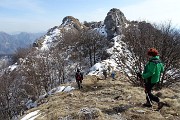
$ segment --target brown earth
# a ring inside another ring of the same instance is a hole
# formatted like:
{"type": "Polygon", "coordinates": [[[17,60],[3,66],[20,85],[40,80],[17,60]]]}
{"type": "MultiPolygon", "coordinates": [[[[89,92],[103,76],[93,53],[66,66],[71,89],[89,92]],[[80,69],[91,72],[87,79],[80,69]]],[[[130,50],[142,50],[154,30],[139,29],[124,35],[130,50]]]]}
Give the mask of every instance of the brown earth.
{"type": "MultiPolygon", "coordinates": [[[[80,90],[76,89],[70,92],[64,92],[58,93],[54,95],[44,99],[44,104],[41,105],[26,112],[28,113],[36,110],[40,110],[41,115],[36,118],[36,120],[180,120],[180,87],[179,89],[180,84],[176,84],[176,86],[169,88],[164,88],[159,91],[153,91],[153,93],[160,96],[161,101],[165,102],[169,106],[164,106],[161,110],[155,111],[157,104],[153,103],[153,108],[146,108],[141,105],[145,102],[145,96],[144,89],[140,87],[135,87],[131,85],[125,77],[122,75],[118,77],[114,81],[110,78],[106,79],[107,80],[99,79],[97,81],[97,77],[93,76],[86,76],[83,82],[83,89],[80,90]]],[[[71,83],[71,86],[77,87],[76,83],[71,83]]]]}

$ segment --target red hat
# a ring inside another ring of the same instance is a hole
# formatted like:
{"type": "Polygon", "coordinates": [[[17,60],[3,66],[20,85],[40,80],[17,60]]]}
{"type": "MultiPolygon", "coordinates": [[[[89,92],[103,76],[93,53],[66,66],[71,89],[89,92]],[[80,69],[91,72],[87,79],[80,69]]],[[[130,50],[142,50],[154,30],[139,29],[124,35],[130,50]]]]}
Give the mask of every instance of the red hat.
{"type": "Polygon", "coordinates": [[[157,56],[158,55],[158,51],[154,48],[151,48],[149,49],[147,54],[150,56],[157,56]]]}

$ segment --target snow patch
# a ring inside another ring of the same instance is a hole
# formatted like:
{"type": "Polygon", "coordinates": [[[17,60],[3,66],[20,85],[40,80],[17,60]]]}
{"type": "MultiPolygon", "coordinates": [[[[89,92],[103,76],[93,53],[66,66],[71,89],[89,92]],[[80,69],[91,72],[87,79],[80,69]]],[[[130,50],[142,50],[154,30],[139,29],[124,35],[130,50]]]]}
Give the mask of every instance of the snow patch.
{"type": "Polygon", "coordinates": [[[12,71],[17,68],[18,65],[14,64],[10,66],[7,68],[11,71],[12,71]]]}
{"type": "Polygon", "coordinates": [[[68,86],[61,86],[54,88],[47,93],[50,95],[60,92],[71,92],[69,91],[76,89],[74,87],[68,86]]]}
{"type": "Polygon", "coordinates": [[[110,72],[115,70],[115,71],[119,69],[118,66],[118,64],[112,59],[106,59],[108,60],[104,60],[100,62],[95,64],[95,65],[90,68],[90,73],[89,71],[88,75],[92,75],[101,76],[104,69],[106,69],[107,71],[108,67],[109,66],[111,70],[110,72]]]}
{"type": "Polygon", "coordinates": [[[107,33],[105,27],[105,25],[104,25],[99,28],[95,28],[96,31],[102,35],[106,37],[107,37],[107,33]]]}
{"type": "Polygon", "coordinates": [[[44,42],[42,44],[41,50],[49,50],[50,47],[54,40],[57,40],[55,39],[56,37],[57,36],[61,34],[61,33],[59,29],[57,28],[55,29],[51,32],[50,31],[50,35],[46,35],[44,39],[44,42]]]}
{"type": "Polygon", "coordinates": [[[20,120],[33,120],[39,116],[41,114],[38,114],[40,110],[37,110],[28,114],[24,117],[20,120]]]}

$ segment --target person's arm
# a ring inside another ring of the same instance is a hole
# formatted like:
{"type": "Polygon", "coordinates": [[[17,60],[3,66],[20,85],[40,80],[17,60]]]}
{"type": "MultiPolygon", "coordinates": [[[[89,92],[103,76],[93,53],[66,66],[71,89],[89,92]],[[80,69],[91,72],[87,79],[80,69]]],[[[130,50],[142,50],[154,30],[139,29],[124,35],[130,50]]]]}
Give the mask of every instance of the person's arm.
{"type": "Polygon", "coordinates": [[[161,73],[165,72],[164,71],[164,65],[165,64],[161,63],[161,73]]]}
{"type": "Polygon", "coordinates": [[[83,74],[81,72],[81,77],[83,81],[83,74]]]}
{"type": "Polygon", "coordinates": [[[142,74],[142,78],[145,79],[149,78],[150,77],[154,74],[155,74],[156,66],[156,64],[151,62],[150,62],[148,66],[148,68],[147,72],[142,74]]]}
{"type": "Polygon", "coordinates": [[[75,73],[75,78],[77,78],[77,73],[75,73]]]}

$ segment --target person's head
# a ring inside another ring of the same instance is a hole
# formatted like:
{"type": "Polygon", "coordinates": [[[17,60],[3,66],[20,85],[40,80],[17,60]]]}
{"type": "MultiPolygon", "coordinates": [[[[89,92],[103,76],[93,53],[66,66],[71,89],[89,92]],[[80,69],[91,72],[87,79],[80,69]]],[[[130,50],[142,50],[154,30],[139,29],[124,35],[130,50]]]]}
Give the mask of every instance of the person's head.
{"type": "Polygon", "coordinates": [[[154,48],[150,48],[148,51],[147,55],[150,56],[152,56],[153,57],[158,55],[158,51],[154,48]]]}
{"type": "Polygon", "coordinates": [[[77,68],[77,72],[80,72],[80,70],[81,69],[77,68]]]}

